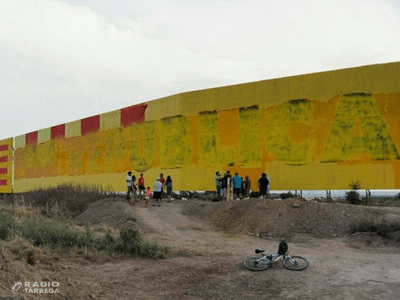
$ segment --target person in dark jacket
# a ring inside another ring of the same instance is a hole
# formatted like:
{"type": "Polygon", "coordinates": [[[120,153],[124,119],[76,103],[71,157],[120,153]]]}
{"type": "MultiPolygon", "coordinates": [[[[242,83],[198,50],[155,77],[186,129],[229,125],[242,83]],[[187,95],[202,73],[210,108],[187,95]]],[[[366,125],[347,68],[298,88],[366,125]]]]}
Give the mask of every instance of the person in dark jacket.
{"type": "Polygon", "coordinates": [[[258,181],[258,185],[260,194],[260,198],[262,198],[266,197],[268,193],[269,181],[267,177],[266,173],[262,173],[261,177],[258,181]]]}

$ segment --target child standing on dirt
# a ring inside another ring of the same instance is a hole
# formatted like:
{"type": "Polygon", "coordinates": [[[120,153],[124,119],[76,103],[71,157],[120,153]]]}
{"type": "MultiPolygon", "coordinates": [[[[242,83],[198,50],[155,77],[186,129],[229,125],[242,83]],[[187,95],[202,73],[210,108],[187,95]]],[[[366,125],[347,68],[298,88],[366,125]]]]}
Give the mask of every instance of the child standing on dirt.
{"type": "Polygon", "coordinates": [[[150,187],[147,187],[146,196],[145,208],[146,207],[147,207],[149,200],[151,197],[151,192],[150,187]]]}

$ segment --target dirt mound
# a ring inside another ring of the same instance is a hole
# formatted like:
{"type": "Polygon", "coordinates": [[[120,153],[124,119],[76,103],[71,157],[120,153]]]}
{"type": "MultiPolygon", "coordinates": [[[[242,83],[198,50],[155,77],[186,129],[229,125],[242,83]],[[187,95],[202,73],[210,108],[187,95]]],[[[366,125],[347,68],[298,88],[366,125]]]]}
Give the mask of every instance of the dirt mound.
{"type": "Polygon", "coordinates": [[[89,205],[89,207],[82,214],[78,215],[75,219],[76,222],[81,224],[96,225],[102,226],[103,225],[110,225],[116,227],[120,227],[129,222],[136,222],[137,220],[134,214],[134,211],[130,209],[133,206],[127,202],[124,198],[118,197],[112,197],[110,198],[103,199],[89,205]]]}
{"type": "MultiPolygon", "coordinates": [[[[251,199],[244,201],[237,201],[226,203],[188,202],[183,209],[183,213],[189,215],[198,216],[212,223],[216,228],[225,232],[234,234],[238,233],[254,235],[262,237],[292,237],[297,233],[303,233],[312,234],[321,238],[329,238],[342,236],[346,235],[352,224],[357,223],[363,220],[378,220],[387,218],[388,210],[338,203],[320,203],[288,199],[280,201],[270,200],[251,199]]],[[[389,213],[400,215],[400,210],[396,208],[389,213]]]]}

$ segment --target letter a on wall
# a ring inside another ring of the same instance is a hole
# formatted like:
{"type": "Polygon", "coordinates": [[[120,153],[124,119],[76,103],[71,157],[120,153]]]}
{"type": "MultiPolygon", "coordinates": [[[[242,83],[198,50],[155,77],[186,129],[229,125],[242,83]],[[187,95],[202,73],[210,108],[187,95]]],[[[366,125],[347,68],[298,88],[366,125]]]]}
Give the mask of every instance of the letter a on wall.
{"type": "Polygon", "coordinates": [[[382,160],[399,159],[399,155],[388,129],[381,115],[375,99],[370,94],[349,94],[341,97],[338,104],[328,140],[324,152],[323,162],[331,162],[344,161],[354,159],[359,159],[382,160]]]}

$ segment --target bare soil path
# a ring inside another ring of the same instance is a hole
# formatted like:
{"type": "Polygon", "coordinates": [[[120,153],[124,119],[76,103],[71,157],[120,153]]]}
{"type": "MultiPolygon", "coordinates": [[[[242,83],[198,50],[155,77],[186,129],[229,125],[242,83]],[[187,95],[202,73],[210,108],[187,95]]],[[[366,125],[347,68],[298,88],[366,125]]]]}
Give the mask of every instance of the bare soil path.
{"type": "MultiPolygon", "coordinates": [[[[246,257],[254,256],[254,249],[264,249],[268,252],[275,253],[280,241],[276,239],[263,239],[244,235],[228,236],[216,231],[208,224],[192,216],[182,214],[182,209],[185,203],[179,202],[169,204],[163,202],[163,206],[143,208],[141,202],[134,206],[121,202],[117,205],[123,208],[126,214],[138,220],[141,225],[146,228],[145,238],[172,247],[172,256],[164,260],[155,260],[135,258],[112,259],[108,261],[80,260],[63,260],[50,267],[42,266],[48,277],[60,281],[60,299],[297,299],[399,299],[400,291],[400,257],[399,248],[384,246],[372,248],[359,243],[350,244],[348,238],[322,239],[305,234],[298,234],[288,243],[290,253],[307,258],[310,264],[306,270],[298,272],[286,270],[281,262],[273,267],[261,272],[253,272],[245,269],[242,262],[246,257]]],[[[56,299],[53,295],[47,299],[56,299]]]]}
{"type": "MultiPolygon", "coordinates": [[[[244,268],[242,262],[246,257],[254,255],[254,249],[264,249],[270,252],[276,252],[280,240],[270,239],[263,239],[247,236],[228,236],[216,231],[209,225],[194,217],[182,214],[182,202],[169,204],[165,203],[160,207],[151,206],[144,208],[139,204],[129,208],[142,225],[147,229],[146,238],[172,247],[175,257],[165,260],[157,261],[134,259],[112,264],[89,266],[87,271],[97,275],[99,281],[111,277],[120,280],[116,286],[120,291],[117,298],[136,299],[399,299],[400,291],[400,256],[398,248],[384,247],[373,248],[349,245],[347,238],[321,239],[306,235],[297,235],[293,242],[289,242],[289,249],[292,254],[303,256],[309,260],[310,265],[305,271],[297,272],[284,269],[281,263],[262,272],[252,272],[244,268]]],[[[118,293],[116,288],[108,294],[118,293]]],[[[105,290],[102,299],[107,299],[105,290]]]]}

